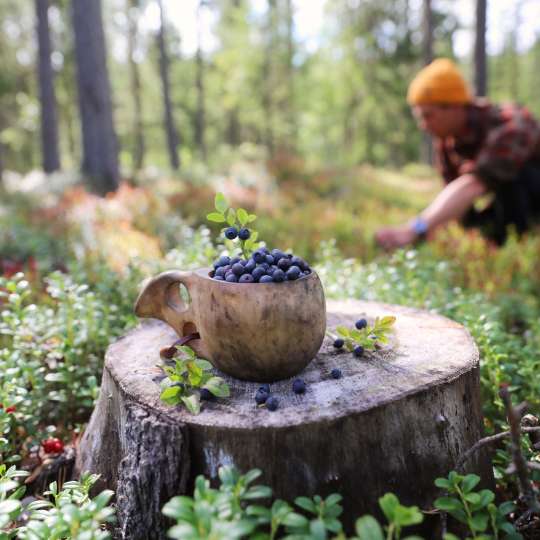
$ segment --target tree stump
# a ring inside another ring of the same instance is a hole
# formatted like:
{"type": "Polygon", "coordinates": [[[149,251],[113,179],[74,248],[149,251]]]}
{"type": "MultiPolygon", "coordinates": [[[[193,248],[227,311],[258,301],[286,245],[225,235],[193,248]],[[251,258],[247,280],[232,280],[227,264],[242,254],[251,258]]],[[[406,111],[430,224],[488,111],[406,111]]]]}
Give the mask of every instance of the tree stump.
{"type": "MultiPolygon", "coordinates": [[[[308,386],[305,395],[293,394],[290,379],[271,384],[272,393],[280,398],[280,408],[274,412],[256,406],[253,397],[259,385],[222,375],[231,387],[231,397],[205,404],[198,417],[179,407],[168,407],[160,402],[161,359],[158,352],[178,339],[172,328],[159,321],[146,322],[110,346],[106,354],[100,398],[80,445],[77,470],[88,470],[100,474],[103,484],[116,491],[120,537],[132,540],[164,538],[168,523],[161,513],[162,505],[173,495],[190,493],[196,475],[203,474],[216,482],[220,465],[235,465],[242,473],[257,467],[263,471],[261,482],[272,487],[275,496],[291,501],[297,496],[340,492],[344,497],[344,523],[349,529],[357,516],[367,513],[380,514],[377,501],[385,492],[394,492],[404,504],[428,508],[439,494],[433,480],[452,471],[458,457],[482,436],[478,349],[464,327],[446,318],[423,311],[371,302],[327,302],[328,329],[343,324],[350,326],[362,315],[371,322],[376,316],[396,315],[395,333],[388,347],[359,359],[346,352],[336,351],[327,337],[313,362],[300,374],[308,386]],[[329,373],[337,366],[344,373],[337,381],[329,373]]],[[[468,470],[478,472],[488,484],[492,478],[489,457],[481,451],[468,462],[468,470]]]]}

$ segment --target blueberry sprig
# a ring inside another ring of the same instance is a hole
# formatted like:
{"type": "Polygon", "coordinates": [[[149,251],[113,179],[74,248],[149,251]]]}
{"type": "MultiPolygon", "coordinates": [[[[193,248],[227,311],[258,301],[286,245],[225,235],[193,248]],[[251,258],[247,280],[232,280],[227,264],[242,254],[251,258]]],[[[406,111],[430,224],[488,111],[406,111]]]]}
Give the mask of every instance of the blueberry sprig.
{"type": "Polygon", "coordinates": [[[377,345],[388,343],[388,335],[393,329],[396,317],[392,316],[383,316],[385,317],[375,319],[374,323],[371,327],[365,319],[360,319],[355,323],[355,327],[351,329],[344,326],[336,326],[336,335],[328,330],[327,334],[334,340],[333,346],[338,349],[344,348],[358,357],[362,356],[365,350],[374,350],[377,345]]]}
{"type": "Polygon", "coordinates": [[[232,251],[234,250],[236,240],[238,239],[244,258],[248,258],[250,253],[258,244],[257,240],[258,232],[246,226],[256,220],[257,215],[248,213],[244,208],[232,209],[228,204],[223,193],[218,192],[215,197],[215,211],[208,214],[207,218],[210,222],[227,224],[222,231],[232,251]]]}
{"type": "Polygon", "coordinates": [[[167,376],[161,383],[162,391],[159,398],[168,405],[177,405],[182,403],[193,414],[198,414],[200,410],[200,403],[201,399],[211,400],[215,397],[228,397],[230,393],[229,387],[221,377],[214,376],[210,371],[213,367],[208,361],[198,358],[193,350],[187,346],[177,346],[177,353],[174,357],[175,366],[163,366],[163,370],[167,376]]]}

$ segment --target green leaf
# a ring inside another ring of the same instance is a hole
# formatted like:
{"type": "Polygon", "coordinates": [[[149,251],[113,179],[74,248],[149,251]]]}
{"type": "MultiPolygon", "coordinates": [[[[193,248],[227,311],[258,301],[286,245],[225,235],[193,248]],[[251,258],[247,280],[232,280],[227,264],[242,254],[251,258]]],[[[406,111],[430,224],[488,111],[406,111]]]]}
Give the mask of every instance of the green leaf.
{"type": "Polygon", "coordinates": [[[312,540],[327,540],[326,528],[324,524],[321,520],[317,519],[310,522],[310,534],[312,540]]]}
{"type": "Polygon", "coordinates": [[[451,488],[452,486],[452,484],[445,478],[437,478],[434,483],[435,483],[436,486],[447,490],[451,488]]]}
{"type": "Polygon", "coordinates": [[[473,504],[474,505],[478,505],[476,504],[480,503],[481,499],[480,495],[477,493],[468,493],[464,495],[464,499],[468,502],[473,504]]]}
{"type": "Polygon", "coordinates": [[[206,217],[208,221],[209,221],[217,223],[223,223],[227,220],[223,214],[217,212],[213,212],[208,214],[207,215],[206,217]]]}
{"type": "Polygon", "coordinates": [[[213,377],[205,383],[204,387],[208,390],[214,395],[218,397],[230,397],[230,390],[227,384],[222,378],[218,377],[213,377]]]}
{"type": "Polygon", "coordinates": [[[234,226],[236,222],[236,213],[234,209],[233,208],[229,208],[227,212],[227,222],[230,226],[234,226]]]}
{"type": "Polygon", "coordinates": [[[182,402],[183,402],[190,413],[194,414],[199,414],[200,410],[200,402],[198,394],[193,394],[186,397],[181,397],[182,402]]]}
{"type": "Polygon", "coordinates": [[[296,505],[309,512],[315,514],[317,514],[317,509],[313,501],[310,499],[306,497],[297,497],[294,501],[296,505]]]}
{"type": "Polygon", "coordinates": [[[1,501],[0,504],[0,514],[11,514],[21,509],[21,502],[17,500],[7,499],[8,500],[1,501]]]}
{"type": "Polygon", "coordinates": [[[333,493],[326,498],[325,501],[326,506],[329,507],[338,503],[343,500],[343,497],[339,494],[333,493]]]}
{"type": "Polygon", "coordinates": [[[359,539],[360,540],[384,540],[383,533],[381,527],[378,522],[372,515],[367,515],[362,517],[357,520],[355,525],[356,533],[359,539]]]}
{"type": "Polygon", "coordinates": [[[250,223],[256,220],[257,218],[258,217],[254,214],[249,214],[248,219],[248,223],[250,223]]]}
{"type": "Polygon", "coordinates": [[[455,510],[462,510],[463,508],[461,501],[453,497],[442,497],[437,499],[436,499],[434,503],[435,507],[439,509],[447,512],[455,510]]]}
{"type": "Polygon", "coordinates": [[[488,514],[483,512],[474,515],[471,520],[470,524],[472,529],[476,532],[482,532],[486,530],[488,523],[488,514]]]}
{"type": "Polygon", "coordinates": [[[166,388],[162,391],[160,395],[160,399],[168,404],[176,404],[181,393],[181,388],[175,385],[174,386],[170,386],[166,388]]]}
{"type": "Polygon", "coordinates": [[[350,336],[350,330],[343,326],[337,326],[336,328],[336,332],[341,336],[347,338],[351,337],[350,336]]]}
{"type": "Polygon", "coordinates": [[[508,502],[503,502],[498,508],[499,513],[504,516],[512,512],[516,507],[516,505],[511,501],[506,501],[508,502]]]}
{"type": "Polygon", "coordinates": [[[196,359],[195,361],[195,365],[201,369],[205,371],[212,369],[213,366],[212,365],[209,361],[202,359],[196,359]]]}
{"type": "Polygon", "coordinates": [[[283,524],[288,527],[296,529],[303,529],[307,527],[310,521],[304,516],[295,512],[290,511],[283,519],[283,524]]]}
{"type": "Polygon", "coordinates": [[[443,540],[460,540],[459,537],[458,537],[451,533],[445,533],[443,537],[443,540]]]}
{"type": "Polygon", "coordinates": [[[463,479],[462,484],[462,488],[464,492],[464,493],[468,493],[472,491],[476,485],[480,482],[480,477],[477,475],[473,474],[469,474],[463,479]]]}
{"type": "Polygon", "coordinates": [[[217,192],[215,196],[215,207],[218,212],[224,215],[228,207],[228,205],[224,195],[220,192],[217,192]]]}
{"type": "Polygon", "coordinates": [[[417,524],[423,522],[423,515],[420,511],[416,506],[407,507],[400,505],[394,510],[394,522],[402,526],[407,526],[417,524]]]}
{"type": "Polygon", "coordinates": [[[398,498],[392,493],[386,493],[383,497],[379,498],[379,504],[388,521],[390,522],[394,521],[396,509],[400,506],[398,498]]]}
{"type": "Polygon", "coordinates": [[[272,495],[272,491],[270,487],[260,485],[262,486],[255,486],[249,489],[246,494],[242,497],[243,499],[250,500],[264,498],[270,498],[272,495]]]}
{"type": "Polygon", "coordinates": [[[240,208],[236,211],[236,215],[239,222],[242,227],[244,227],[248,222],[249,216],[245,209],[241,208],[240,208]]]}

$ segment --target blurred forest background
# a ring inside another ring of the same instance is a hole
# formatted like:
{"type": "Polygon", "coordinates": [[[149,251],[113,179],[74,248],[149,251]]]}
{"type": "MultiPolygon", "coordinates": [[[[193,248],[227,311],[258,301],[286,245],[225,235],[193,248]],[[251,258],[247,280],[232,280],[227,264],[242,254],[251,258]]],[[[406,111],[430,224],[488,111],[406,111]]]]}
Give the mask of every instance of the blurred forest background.
{"type": "Polygon", "coordinates": [[[429,148],[413,121],[404,97],[408,83],[416,71],[435,56],[456,57],[479,94],[498,100],[519,100],[540,116],[540,26],[530,29],[535,2],[524,0],[505,2],[434,0],[187,0],[31,0],[0,0],[0,170],[24,173],[41,167],[46,171],[84,169],[98,193],[116,189],[118,180],[152,168],[203,176],[209,171],[223,171],[239,155],[280,162],[299,158],[307,167],[352,166],[364,163],[394,167],[429,159],[429,148]]]}

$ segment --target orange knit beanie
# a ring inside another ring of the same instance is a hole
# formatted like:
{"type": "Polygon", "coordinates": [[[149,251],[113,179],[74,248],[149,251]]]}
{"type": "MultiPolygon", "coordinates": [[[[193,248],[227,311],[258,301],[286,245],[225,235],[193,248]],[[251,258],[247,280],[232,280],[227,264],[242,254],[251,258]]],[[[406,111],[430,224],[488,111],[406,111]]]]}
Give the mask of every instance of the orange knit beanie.
{"type": "Polygon", "coordinates": [[[410,105],[445,104],[463,104],[470,103],[472,99],[472,95],[466,82],[456,66],[451,60],[444,58],[440,58],[435,60],[420,71],[409,85],[407,100],[410,105]]]}

